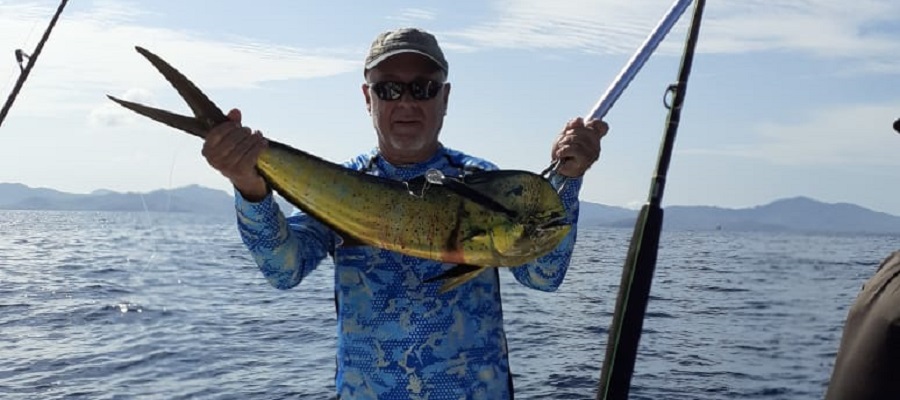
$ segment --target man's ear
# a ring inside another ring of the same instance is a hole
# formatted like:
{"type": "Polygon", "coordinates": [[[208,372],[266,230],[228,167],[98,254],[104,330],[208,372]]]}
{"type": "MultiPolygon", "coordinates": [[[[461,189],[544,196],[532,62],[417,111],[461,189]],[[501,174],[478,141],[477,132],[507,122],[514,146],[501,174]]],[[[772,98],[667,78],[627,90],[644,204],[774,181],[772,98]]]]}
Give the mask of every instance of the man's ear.
{"type": "Polygon", "coordinates": [[[447,109],[449,105],[449,96],[451,88],[451,86],[449,82],[448,82],[444,84],[443,93],[444,112],[443,113],[445,116],[447,113],[447,109]]]}
{"type": "Polygon", "coordinates": [[[367,83],[363,83],[361,87],[365,100],[367,112],[371,115],[372,111],[372,102],[371,95],[369,90],[369,86],[367,83]]]}

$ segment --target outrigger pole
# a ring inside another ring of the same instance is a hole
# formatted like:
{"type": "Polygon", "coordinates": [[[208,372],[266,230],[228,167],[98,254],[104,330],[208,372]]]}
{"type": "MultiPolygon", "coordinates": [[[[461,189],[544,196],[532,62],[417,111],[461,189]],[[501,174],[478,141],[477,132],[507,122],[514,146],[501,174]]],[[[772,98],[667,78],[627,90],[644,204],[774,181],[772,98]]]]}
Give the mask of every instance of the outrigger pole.
{"type": "MultiPolygon", "coordinates": [[[[636,357],[656,262],[663,217],[661,202],[667,174],[685,96],[705,0],[696,0],[693,16],[684,51],[677,82],[667,87],[667,94],[672,95],[672,104],[666,104],[669,110],[666,130],[659,154],[656,171],[652,181],[647,202],[642,208],[637,220],[624,266],[604,361],[597,392],[597,400],[623,400],[628,398],[636,357]]],[[[677,17],[667,18],[660,24],[673,24],[677,17]]],[[[673,9],[677,11],[683,2],[686,8],[687,1],[678,1],[673,9]]],[[[601,100],[597,107],[599,112],[603,112],[601,100]]]]}
{"type": "Polygon", "coordinates": [[[21,63],[26,57],[28,61],[27,64],[21,71],[21,73],[14,87],[0,113],[0,125],[1,127],[14,101],[37,60],[46,42],[49,38],[51,32],[68,1],[69,0],[62,0],[54,16],[50,22],[41,39],[32,54],[29,56],[20,49],[16,50],[16,56],[21,68],[21,63]]]}
{"type": "MultiPolygon", "coordinates": [[[[675,0],[671,8],[627,63],[595,105],[588,113],[587,120],[594,119],[602,119],[612,107],[655,50],[678,20],[692,0],[675,0]]],[[[540,174],[544,175],[552,169],[557,169],[562,161],[556,160],[540,174]]]]}
{"type": "Polygon", "coordinates": [[[690,4],[691,0],[675,0],[672,6],[631,58],[600,99],[588,113],[589,119],[602,119],[611,108],[658,46],[676,23],[690,4]]]}

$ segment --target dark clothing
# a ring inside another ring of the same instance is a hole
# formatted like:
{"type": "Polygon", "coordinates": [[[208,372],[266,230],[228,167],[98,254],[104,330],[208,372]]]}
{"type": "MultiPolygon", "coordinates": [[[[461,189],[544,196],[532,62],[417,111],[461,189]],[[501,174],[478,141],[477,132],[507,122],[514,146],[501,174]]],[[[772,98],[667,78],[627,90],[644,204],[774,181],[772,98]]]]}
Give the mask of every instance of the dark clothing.
{"type": "Polygon", "coordinates": [[[900,250],[892,254],[883,261],[876,272],[865,284],[849,311],[829,387],[826,394],[826,400],[845,400],[900,399],[900,250]]]}

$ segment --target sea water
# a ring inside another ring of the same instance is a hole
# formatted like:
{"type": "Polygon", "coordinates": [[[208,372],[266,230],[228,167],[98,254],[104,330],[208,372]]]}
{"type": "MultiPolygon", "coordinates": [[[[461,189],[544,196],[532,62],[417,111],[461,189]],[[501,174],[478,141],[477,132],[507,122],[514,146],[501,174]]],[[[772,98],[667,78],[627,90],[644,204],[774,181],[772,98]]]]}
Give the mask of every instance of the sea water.
{"type": "MultiPolygon", "coordinates": [[[[123,213],[0,211],[0,399],[326,399],[333,393],[335,334],[332,264],[328,260],[301,285],[291,290],[276,290],[267,284],[239,241],[233,217],[169,213],[123,213]]],[[[826,388],[849,304],[880,261],[899,247],[898,237],[736,232],[664,231],[631,390],[633,399],[820,399],[826,388]]],[[[586,399],[594,397],[631,230],[581,227],[577,246],[564,285],[555,293],[538,292],[519,285],[508,271],[500,271],[511,366],[518,399],[586,399]]]]}

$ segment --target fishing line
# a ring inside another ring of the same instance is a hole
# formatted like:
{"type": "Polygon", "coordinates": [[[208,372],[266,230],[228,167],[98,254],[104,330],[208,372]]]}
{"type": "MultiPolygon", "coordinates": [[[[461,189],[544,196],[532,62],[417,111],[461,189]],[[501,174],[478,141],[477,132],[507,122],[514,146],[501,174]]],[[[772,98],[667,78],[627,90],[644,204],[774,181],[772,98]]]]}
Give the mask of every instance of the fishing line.
{"type": "MultiPolygon", "coordinates": [[[[158,241],[154,240],[152,249],[140,267],[134,271],[128,270],[130,278],[141,277],[154,262],[159,251],[158,241]]],[[[144,192],[138,192],[143,208],[143,213],[148,231],[153,232],[157,230],[162,231],[161,227],[154,223],[144,192]]],[[[116,304],[121,313],[135,312],[142,313],[144,306],[139,303],[124,300],[116,304]]],[[[177,157],[177,149],[176,149],[170,169],[169,174],[169,189],[167,193],[168,196],[164,213],[170,211],[172,178],[174,171],[175,160],[177,157]]],[[[161,310],[165,311],[166,307],[162,305],[161,310]]],[[[167,233],[163,231],[164,240],[167,233]]],[[[182,282],[179,278],[178,283],[182,282]]]]}
{"type": "MultiPolygon", "coordinates": [[[[21,41],[19,49],[16,50],[19,51],[23,48],[25,48],[27,43],[30,41],[36,27],[37,27],[38,21],[34,19],[28,33],[25,38],[21,41]]],[[[6,85],[4,86],[3,91],[6,92],[9,88],[12,83],[17,79],[15,75],[15,69],[13,69],[13,72],[9,74],[6,85]]]]}
{"type": "Polygon", "coordinates": [[[169,171],[167,193],[165,212],[169,212],[171,209],[172,192],[173,184],[173,180],[176,163],[177,158],[179,149],[177,147],[173,153],[169,171]]]}
{"type": "Polygon", "coordinates": [[[48,39],[53,28],[56,24],[60,16],[68,1],[69,0],[62,0],[41,39],[38,43],[35,49],[28,59],[28,64],[22,71],[15,85],[2,109],[0,109],[0,126],[1,126],[13,104],[15,99],[23,86],[32,69],[36,63],[37,59],[48,39]]]}
{"type": "MultiPolygon", "coordinates": [[[[169,170],[168,179],[168,184],[166,190],[166,196],[165,207],[159,211],[165,214],[171,212],[173,179],[179,150],[177,147],[173,152],[172,159],[169,170]]],[[[155,223],[150,213],[151,212],[143,192],[139,192],[142,203],[144,214],[148,227],[151,231],[158,228],[163,234],[163,239],[169,239],[169,233],[162,230],[162,226],[155,223]]],[[[159,246],[154,246],[150,254],[144,263],[144,266],[137,272],[142,275],[156,257],[159,251],[159,246]]]]}
{"type": "MultiPolygon", "coordinates": [[[[142,204],[146,223],[149,228],[153,228],[153,223],[145,197],[143,192],[139,192],[139,194],[142,204]]],[[[138,271],[138,274],[142,274],[146,269],[149,265],[152,260],[155,256],[155,248],[145,262],[143,267],[138,271]]]]}

